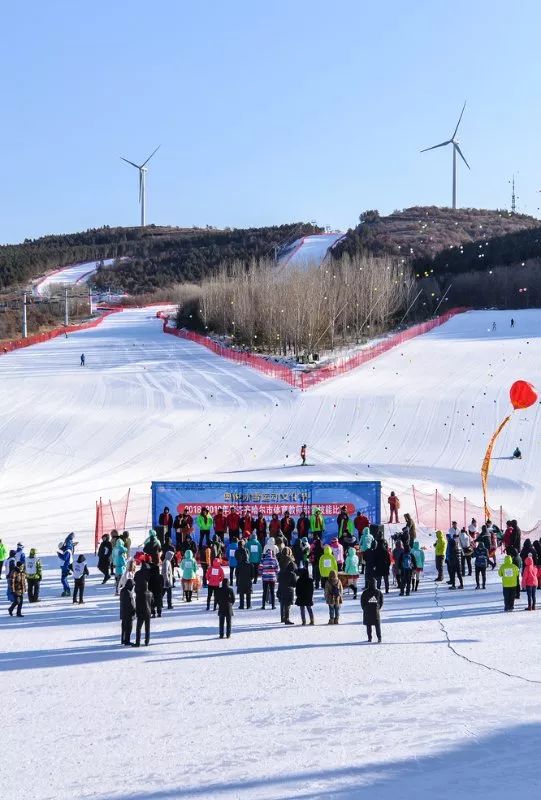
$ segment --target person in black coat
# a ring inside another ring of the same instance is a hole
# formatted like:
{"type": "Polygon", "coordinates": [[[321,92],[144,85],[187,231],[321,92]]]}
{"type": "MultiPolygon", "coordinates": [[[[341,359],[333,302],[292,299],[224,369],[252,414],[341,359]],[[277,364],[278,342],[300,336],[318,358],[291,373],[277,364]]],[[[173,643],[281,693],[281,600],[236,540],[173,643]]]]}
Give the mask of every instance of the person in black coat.
{"type": "Polygon", "coordinates": [[[389,593],[389,578],[391,562],[391,556],[385,540],[383,539],[378,539],[374,552],[374,573],[377,583],[378,591],[381,587],[382,579],[385,587],[385,593],[389,593]]]}
{"type": "Polygon", "coordinates": [[[101,542],[98,549],[98,570],[105,576],[101,584],[105,584],[111,577],[111,568],[112,546],[110,539],[109,534],[103,534],[101,542]]]}
{"type": "Polygon", "coordinates": [[[235,602],[235,595],[233,590],[229,585],[228,579],[224,578],[221,585],[216,591],[215,595],[217,598],[219,622],[219,638],[224,639],[224,627],[227,639],[231,637],[231,625],[233,613],[233,606],[235,602]]]}
{"type": "MultiPolygon", "coordinates": [[[[135,607],[137,620],[136,627],[136,641],[131,645],[139,648],[140,644],[142,627],[145,626],[145,645],[148,646],[150,639],[150,629],[151,607],[153,596],[150,591],[146,589],[142,591],[136,591],[135,598],[135,607]]],[[[145,586],[144,582],[140,585],[145,586]]]]}
{"type": "Polygon", "coordinates": [[[462,589],[464,588],[462,573],[462,548],[460,544],[459,534],[458,532],[453,535],[453,541],[449,544],[448,563],[449,574],[451,583],[449,587],[451,589],[456,589],[456,577],[459,581],[459,588],[462,589]]]}
{"type": "Polygon", "coordinates": [[[365,578],[365,587],[368,586],[368,582],[375,576],[375,561],[376,541],[373,539],[370,549],[363,553],[363,560],[365,571],[364,570],[365,578]]]}
{"type": "Polygon", "coordinates": [[[363,612],[363,623],[367,629],[368,642],[372,642],[372,627],[375,627],[378,644],[382,641],[381,628],[380,610],[383,604],[383,594],[376,587],[376,581],[373,577],[369,582],[367,588],[362,592],[360,601],[363,612]]]}
{"type": "Polygon", "coordinates": [[[154,557],[152,562],[149,564],[148,579],[148,588],[152,595],[151,614],[152,618],[156,616],[161,617],[163,605],[163,578],[160,570],[158,557],[154,557]]]}
{"type": "MultiPolygon", "coordinates": [[[[245,559],[236,567],[236,582],[239,599],[239,609],[244,609],[245,601],[247,610],[251,608],[252,578],[252,571],[251,566],[245,559]]],[[[238,548],[236,552],[238,553],[238,548]]]]}
{"type": "Polygon", "coordinates": [[[298,575],[295,587],[295,596],[296,594],[295,604],[300,607],[302,625],[306,625],[306,610],[308,613],[310,621],[309,625],[314,625],[313,603],[314,581],[310,576],[306,567],[298,570],[297,575],[298,575]]]}
{"type": "Polygon", "coordinates": [[[133,591],[134,587],[134,583],[132,579],[128,579],[120,592],[120,607],[121,629],[121,645],[131,646],[131,637],[133,622],[135,615],[135,599],[133,591]]]}
{"type": "MultiPolygon", "coordinates": [[[[240,539],[235,553],[235,559],[237,563],[237,570],[241,564],[249,562],[248,553],[243,539],[240,539]]],[[[238,571],[237,576],[238,578],[238,571]]]]}
{"type": "Polygon", "coordinates": [[[289,559],[280,570],[278,574],[278,594],[280,602],[281,622],[290,625],[295,624],[289,619],[290,612],[290,608],[294,601],[294,590],[297,580],[294,563],[289,559]]]}

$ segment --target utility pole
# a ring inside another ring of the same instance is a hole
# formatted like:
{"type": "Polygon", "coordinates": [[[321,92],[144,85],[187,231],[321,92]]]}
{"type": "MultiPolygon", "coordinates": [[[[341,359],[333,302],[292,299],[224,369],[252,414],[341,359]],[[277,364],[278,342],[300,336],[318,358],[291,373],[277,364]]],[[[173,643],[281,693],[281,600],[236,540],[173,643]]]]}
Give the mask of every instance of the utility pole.
{"type": "Polygon", "coordinates": [[[22,318],[22,339],[27,338],[27,296],[26,291],[23,295],[22,318]]]}
{"type": "Polygon", "coordinates": [[[515,177],[513,173],[512,180],[512,188],[511,209],[511,213],[514,214],[516,213],[516,205],[515,184],[515,177]]]}
{"type": "Polygon", "coordinates": [[[68,294],[68,290],[66,287],[65,292],[65,305],[64,322],[64,326],[67,328],[69,325],[69,315],[68,294]]]}

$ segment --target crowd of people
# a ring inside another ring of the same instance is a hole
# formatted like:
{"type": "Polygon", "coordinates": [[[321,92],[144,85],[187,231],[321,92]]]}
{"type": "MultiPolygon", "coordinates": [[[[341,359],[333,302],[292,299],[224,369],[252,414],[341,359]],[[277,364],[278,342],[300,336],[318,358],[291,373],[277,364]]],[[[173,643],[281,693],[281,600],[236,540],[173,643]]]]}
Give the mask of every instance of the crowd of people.
{"type": "MultiPolygon", "coordinates": [[[[230,638],[236,588],[239,610],[252,609],[255,586],[261,581],[261,610],[279,608],[281,623],[292,626],[292,608],[298,606],[301,625],[315,625],[314,594],[320,590],[328,609],[328,625],[338,625],[346,591],[356,600],[359,580],[365,578],[360,600],[369,642],[374,629],[378,642],[382,641],[380,612],[385,594],[395,587],[400,597],[417,592],[424,572],[426,549],[419,544],[415,522],[408,513],[403,515],[404,524],[386,541],[383,526],[373,525],[360,511],[351,519],[344,505],[336,519],[336,535],[327,535],[324,515],[316,508],[310,513],[301,512],[296,521],[286,510],[281,518],[274,513],[268,521],[262,514],[238,513],[234,506],[226,513],[220,508],[214,516],[204,507],[194,521],[187,509],[173,518],[167,507],[159,516],[158,524],[132,556],[132,541],[128,531],[104,533],[97,552],[97,568],[103,576],[102,585],[113,579],[115,595],[119,597],[122,645],[135,647],[149,643],[151,619],[173,608],[173,590],[180,584],[182,601],[190,604],[204,590],[206,610],[218,611],[220,638],[230,638]],[[135,642],[131,638],[135,620],[135,642]]],[[[476,590],[485,590],[487,569],[496,570],[498,550],[505,553],[498,570],[502,583],[505,611],[512,611],[523,589],[527,596],[527,611],[536,609],[536,590],[541,587],[541,541],[523,540],[516,520],[509,521],[503,532],[489,520],[479,527],[473,518],[469,526],[460,528],[454,521],[446,534],[436,530],[434,546],[436,572],[435,583],[443,582],[446,567],[449,590],[463,589],[467,577],[474,578],[476,590]]],[[[41,561],[35,548],[26,555],[23,543],[8,552],[0,539],[0,577],[5,566],[9,615],[23,616],[23,601],[27,594],[29,603],[38,603],[43,572],[41,561]]],[[[72,532],[58,545],[62,597],[72,597],[72,604],[84,604],[85,584],[89,571],[85,554],[75,554],[77,543],[72,532]]],[[[399,499],[392,493],[389,504],[394,517],[398,520],[399,499]]]]}

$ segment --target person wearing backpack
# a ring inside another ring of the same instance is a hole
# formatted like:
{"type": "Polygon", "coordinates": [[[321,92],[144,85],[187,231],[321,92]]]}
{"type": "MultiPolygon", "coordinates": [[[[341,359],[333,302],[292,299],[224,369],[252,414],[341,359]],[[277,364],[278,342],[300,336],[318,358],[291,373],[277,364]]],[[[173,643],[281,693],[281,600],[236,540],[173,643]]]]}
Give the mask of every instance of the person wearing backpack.
{"type": "Polygon", "coordinates": [[[89,575],[88,568],[84,554],[80,554],[77,559],[77,560],[73,566],[74,584],[73,599],[73,604],[78,603],[83,605],[84,599],[85,578],[89,575]]]}
{"type": "Polygon", "coordinates": [[[486,589],[486,572],[489,561],[487,549],[481,542],[476,548],[474,552],[475,579],[476,583],[475,590],[486,589]],[[480,586],[480,578],[482,582],[480,586]]]}
{"type": "Polygon", "coordinates": [[[40,559],[37,556],[37,552],[35,548],[31,548],[29,556],[26,560],[26,574],[28,586],[28,603],[35,603],[39,602],[40,585],[42,578],[42,567],[40,559]]]}
{"type": "Polygon", "coordinates": [[[383,604],[383,595],[381,591],[376,588],[376,580],[373,578],[369,578],[367,588],[362,592],[360,601],[363,612],[363,623],[367,629],[367,637],[369,642],[372,642],[372,627],[375,628],[378,643],[382,642],[381,625],[380,610],[383,604]]]}
{"type": "Polygon", "coordinates": [[[409,545],[405,545],[398,564],[398,568],[400,573],[400,596],[409,596],[411,587],[413,572],[416,567],[416,563],[415,558],[410,549],[409,545]]]}
{"type": "Polygon", "coordinates": [[[325,582],[324,590],[325,596],[325,600],[329,608],[329,619],[328,624],[339,624],[340,607],[343,600],[343,588],[335,570],[331,569],[325,582]]]}
{"type": "Polygon", "coordinates": [[[295,603],[300,609],[301,621],[303,626],[306,625],[306,611],[310,619],[309,625],[314,625],[313,603],[314,579],[310,577],[307,568],[302,568],[298,570],[298,576],[295,591],[296,598],[295,603]]]}

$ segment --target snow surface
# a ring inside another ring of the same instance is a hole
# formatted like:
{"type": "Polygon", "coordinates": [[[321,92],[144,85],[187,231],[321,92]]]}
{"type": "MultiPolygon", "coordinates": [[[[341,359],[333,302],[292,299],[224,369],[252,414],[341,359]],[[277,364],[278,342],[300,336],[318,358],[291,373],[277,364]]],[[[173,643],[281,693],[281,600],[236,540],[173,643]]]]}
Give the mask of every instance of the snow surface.
{"type": "Polygon", "coordinates": [[[281,266],[307,268],[321,264],[325,259],[330,248],[345,235],[341,232],[328,234],[317,234],[304,237],[298,240],[289,248],[286,255],[280,262],[281,266]]]}
{"type": "Polygon", "coordinates": [[[34,287],[34,294],[41,296],[47,295],[55,285],[66,285],[82,283],[86,282],[96,271],[99,264],[103,263],[104,266],[109,266],[114,263],[115,259],[104,259],[101,260],[75,264],[52,272],[37,282],[34,287]]]}
{"type": "MultiPolygon", "coordinates": [[[[0,669],[3,674],[2,797],[18,800],[218,798],[381,798],[507,798],[517,790],[525,798],[537,796],[541,782],[537,765],[541,727],[539,615],[503,614],[498,578],[491,573],[487,592],[475,592],[470,578],[463,593],[433,588],[432,538],[426,535],[427,575],[417,596],[386,598],[383,645],[366,646],[358,602],[346,597],[340,626],[326,627],[326,609],[318,596],[315,627],[281,626],[274,611],[259,611],[259,586],[252,611],[236,611],[232,640],[218,641],[216,617],[199,602],[182,605],[175,589],[175,610],[153,621],[151,647],[135,651],[119,646],[118,608],[110,586],[101,587],[92,564],[84,609],[60,598],[58,559],[48,556],[41,604],[26,607],[23,621],[0,615],[0,669]],[[456,650],[449,649],[439,616],[456,650]]],[[[188,342],[164,335],[152,309],[126,311],[109,317],[101,326],[0,357],[0,513],[3,540],[12,547],[19,539],[49,555],[68,530],[75,530],[82,550],[91,551],[94,499],[121,496],[129,486],[142,496],[151,480],[233,476],[243,479],[298,478],[298,446],[306,440],[312,466],[303,469],[303,478],[381,477],[386,488],[435,487],[480,500],[479,467],[489,434],[508,411],[507,390],[514,379],[524,378],[541,387],[541,310],[512,311],[518,326],[509,330],[510,312],[470,312],[351,373],[303,394],[188,342]],[[80,352],[86,354],[87,368],[79,368],[80,352]]],[[[538,407],[515,414],[494,452],[491,499],[512,511],[523,524],[537,519],[540,465],[538,407]],[[506,459],[522,439],[522,462],[506,459]]]]}

